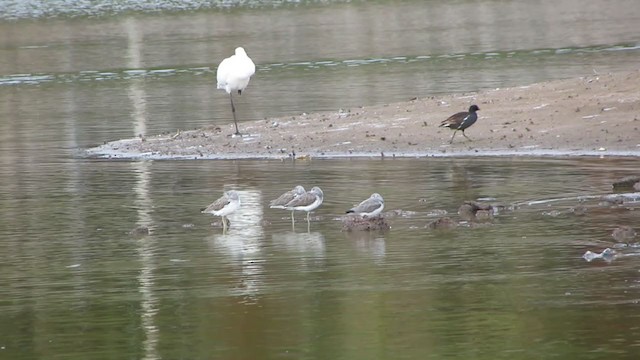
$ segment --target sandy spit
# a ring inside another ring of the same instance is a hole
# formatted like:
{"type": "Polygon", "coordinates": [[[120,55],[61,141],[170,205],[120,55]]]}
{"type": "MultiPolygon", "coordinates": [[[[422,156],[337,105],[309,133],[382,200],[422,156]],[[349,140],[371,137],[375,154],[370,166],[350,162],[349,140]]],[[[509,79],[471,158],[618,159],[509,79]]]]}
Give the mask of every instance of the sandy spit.
{"type": "Polygon", "coordinates": [[[308,158],[358,157],[487,156],[523,155],[534,156],[640,156],[640,69],[635,71],[594,75],[517,87],[415,99],[399,103],[361,107],[333,112],[306,114],[239,123],[243,136],[232,136],[234,129],[232,122],[227,125],[139,138],[116,140],[85,151],[87,156],[109,158],[182,159],[265,159],[308,158]],[[457,134],[453,144],[448,144],[453,131],[438,126],[442,120],[459,111],[466,111],[471,104],[477,104],[480,108],[478,122],[465,131],[471,141],[457,134]]]}

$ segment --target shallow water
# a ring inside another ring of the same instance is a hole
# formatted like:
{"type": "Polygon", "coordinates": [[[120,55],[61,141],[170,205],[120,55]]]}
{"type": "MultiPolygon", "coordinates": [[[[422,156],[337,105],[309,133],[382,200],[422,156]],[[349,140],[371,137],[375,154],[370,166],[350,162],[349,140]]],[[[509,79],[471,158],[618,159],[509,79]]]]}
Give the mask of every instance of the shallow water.
{"type": "Polygon", "coordinates": [[[309,162],[249,161],[167,161],[141,162],[84,160],[62,161],[48,170],[18,172],[5,187],[2,203],[3,234],[2,321],[2,350],[7,358],[96,358],[105,357],[170,358],[229,357],[362,358],[391,353],[394,358],[441,357],[469,358],[536,358],[541,354],[580,359],[588,350],[593,358],[634,358],[640,332],[634,310],[639,298],[636,249],[620,249],[621,256],[612,262],[582,260],[585,250],[600,251],[615,244],[609,234],[616,224],[638,224],[638,202],[612,207],[573,200],[528,205],[529,201],[610,193],[610,180],[637,170],[637,161],[630,159],[499,159],[446,159],[324,160],[309,162]],[[392,229],[385,233],[342,233],[340,214],[375,190],[385,196],[387,211],[402,210],[402,215],[389,218],[392,229]],[[456,209],[463,201],[481,198],[519,208],[500,212],[491,223],[444,232],[426,230],[424,226],[443,210],[457,220],[456,209]],[[293,230],[287,211],[267,209],[267,203],[294,184],[322,186],[326,202],[312,217],[309,229],[301,213],[293,230]],[[198,210],[230,188],[240,191],[243,209],[232,216],[228,234],[198,210]],[[584,216],[572,215],[570,208],[581,205],[588,209],[584,216]],[[138,227],[150,228],[150,235],[128,234],[138,227]]]}
{"type": "Polygon", "coordinates": [[[634,1],[497,2],[444,1],[344,2],[245,2],[237,8],[210,6],[203,10],[161,12],[129,7],[151,2],[105,2],[102,10],[74,2],[34,2],[0,2],[0,14],[8,14],[0,24],[0,243],[0,359],[175,358],[526,358],[635,359],[640,330],[635,312],[639,296],[636,248],[616,248],[619,255],[611,262],[582,260],[583,253],[615,246],[609,233],[617,225],[639,226],[637,201],[630,197],[624,206],[606,206],[587,196],[610,194],[612,181],[638,172],[634,158],[357,159],[298,161],[112,161],[84,158],[81,150],[108,140],[229,122],[230,116],[226,95],[213,87],[215,65],[241,43],[258,64],[258,73],[238,102],[239,117],[244,120],[397,101],[443,93],[472,91],[637,67],[637,22],[640,12],[634,1]],[[356,234],[341,231],[342,212],[376,191],[385,197],[387,210],[402,210],[388,233],[356,234]],[[441,209],[457,220],[456,210],[463,201],[483,198],[517,208],[500,212],[489,225],[460,228],[451,232],[428,231],[424,227],[441,209]],[[267,202],[297,184],[323,187],[327,198],[308,226],[300,213],[293,230],[287,212],[268,209],[267,202]],[[230,188],[239,190],[244,204],[227,233],[198,211],[230,188]],[[150,228],[150,235],[130,234],[135,228],[150,228]],[[582,217],[570,211],[578,205],[588,209],[582,217]]]}

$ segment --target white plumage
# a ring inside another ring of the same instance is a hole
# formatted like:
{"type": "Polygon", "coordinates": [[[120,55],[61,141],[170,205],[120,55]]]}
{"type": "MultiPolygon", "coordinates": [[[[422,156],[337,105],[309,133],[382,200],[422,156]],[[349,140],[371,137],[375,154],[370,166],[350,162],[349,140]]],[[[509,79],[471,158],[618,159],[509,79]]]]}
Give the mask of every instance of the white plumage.
{"type": "Polygon", "coordinates": [[[236,211],[240,208],[241,204],[239,196],[236,191],[231,190],[224,193],[224,195],[211,204],[206,208],[202,210],[202,213],[209,213],[222,218],[223,226],[223,232],[226,232],[226,221],[227,216],[236,211]]]}
{"type": "Polygon", "coordinates": [[[373,193],[370,197],[351,209],[346,212],[349,213],[353,213],[361,215],[363,218],[370,217],[374,217],[380,214],[384,208],[384,201],[381,195],[377,193],[373,193]]]}
{"type": "Polygon", "coordinates": [[[235,48],[235,54],[223,60],[219,65],[217,69],[217,88],[225,90],[230,96],[232,110],[236,131],[236,135],[240,135],[238,129],[235,111],[235,107],[233,103],[233,93],[236,92],[240,95],[244,89],[248,86],[251,76],[255,73],[255,65],[252,60],[248,56],[246,52],[242,47],[235,48]]]}
{"type": "Polygon", "coordinates": [[[285,205],[285,209],[292,211],[307,211],[307,221],[309,224],[309,213],[314,210],[318,208],[323,202],[323,191],[318,187],[313,187],[311,190],[303,194],[296,196],[295,198],[285,205]]]}
{"type": "Polygon", "coordinates": [[[303,186],[297,185],[291,190],[286,192],[281,195],[276,199],[270,202],[270,208],[281,209],[286,209],[285,205],[298,196],[302,195],[306,193],[306,191],[303,186]]]}

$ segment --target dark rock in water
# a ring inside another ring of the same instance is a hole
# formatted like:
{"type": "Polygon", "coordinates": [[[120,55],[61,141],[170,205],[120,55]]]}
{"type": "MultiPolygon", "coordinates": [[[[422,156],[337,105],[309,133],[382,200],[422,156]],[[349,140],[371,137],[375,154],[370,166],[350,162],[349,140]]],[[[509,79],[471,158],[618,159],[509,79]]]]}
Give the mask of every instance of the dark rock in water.
{"type": "Polygon", "coordinates": [[[474,221],[483,221],[490,220],[493,216],[493,210],[491,204],[484,204],[473,201],[466,201],[458,208],[458,213],[462,219],[473,222],[474,221]]]}
{"type": "Polygon", "coordinates": [[[458,223],[448,217],[443,217],[433,221],[426,225],[427,228],[434,230],[448,230],[455,229],[458,225],[458,223]]]}
{"type": "Polygon", "coordinates": [[[640,183],[640,176],[628,176],[614,182],[612,186],[614,190],[626,190],[633,189],[636,185],[636,184],[640,183]]]}
{"type": "Polygon", "coordinates": [[[616,228],[615,228],[611,234],[613,238],[617,241],[622,242],[628,242],[629,240],[633,240],[636,236],[637,234],[635,230],[629,226],[620,226],[616,228]]]}
{"type": "Polygon", "coordinates": [[[369,218],[364,218],[358,215],[354,215],[350,216],[345,216],[342,218],[343,226],[342,231],[385,231],[390,229],[390,226],[384,217],[380,216],[373,217],[369,218]]]}
{"type": "Polygon", "coordinates": [[[129,234],[129,235],[136,236],[145,236],[150,234],[150,230],[148,227],[144,226],[138,226],[130,231],[129,234]]]}
{"type": "Polygon", "coordinates": [[[636,182],[638,183],[635,183],[633,187],[634,191],[640,191],[640,182],[636,182]]]}

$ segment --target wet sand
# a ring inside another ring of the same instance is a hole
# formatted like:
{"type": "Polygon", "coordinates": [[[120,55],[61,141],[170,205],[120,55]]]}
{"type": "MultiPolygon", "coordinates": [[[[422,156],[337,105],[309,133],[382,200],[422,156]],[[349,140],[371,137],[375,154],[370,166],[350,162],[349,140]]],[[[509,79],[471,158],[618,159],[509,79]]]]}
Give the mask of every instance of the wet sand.
{"type": "Polygon", "coordinates": [[[305,114],[240,123],[241,136],[232,136],[234,129],[233,121],[223,126],[163,134],[141,138],[118,140],[87,150],[88,156],[127,158],[150,158],[155,159],[188,158],[225,159],[258,158],[388,156],[435,156],[560,155],[595,155],[640,156],[640,70],[619,73],[591,75],[579,78],[547,82],[518,87],[416,99],[398,103],[363,107],[324,113],[305,114]],[[464,132],[473,140],[465,139],[459,131],[451,145],[452,130],[438,127],[442,120],[459,111],[466,111],[472,103],[480,107],[478,122],[464,132]]]}

